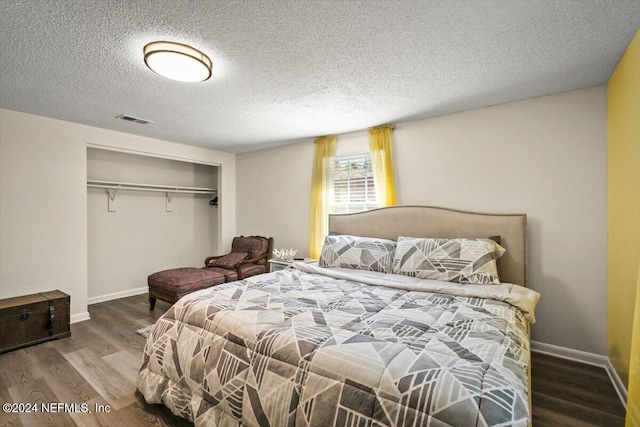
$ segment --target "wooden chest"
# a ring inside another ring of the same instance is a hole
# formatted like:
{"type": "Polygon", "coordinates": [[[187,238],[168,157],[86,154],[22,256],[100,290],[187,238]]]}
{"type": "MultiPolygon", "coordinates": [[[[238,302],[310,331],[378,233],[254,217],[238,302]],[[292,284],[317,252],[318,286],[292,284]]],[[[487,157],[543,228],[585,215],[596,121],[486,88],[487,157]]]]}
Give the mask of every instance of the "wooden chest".
{"type": "Polygon", "coordinates": [[[60,291],[45,292],[0,300],[0,353],[58,338],[68,337],[71,335],[70,328],[70,296],[60,291]]]}

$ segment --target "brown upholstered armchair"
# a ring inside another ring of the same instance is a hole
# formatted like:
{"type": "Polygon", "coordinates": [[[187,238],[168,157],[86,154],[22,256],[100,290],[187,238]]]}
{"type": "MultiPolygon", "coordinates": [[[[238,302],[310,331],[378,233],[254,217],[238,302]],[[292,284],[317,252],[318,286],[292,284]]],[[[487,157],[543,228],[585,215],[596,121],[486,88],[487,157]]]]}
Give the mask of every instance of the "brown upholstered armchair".
{"type": "Polygon", "coordinates": [[[221,273],[225,276],[225,281],[229,282],[242,279],[259,274],[266,273],[268,269],[267,261],[271,258],[273,239],[260,236],[242,236],[233,238],[231,253],[220,256],[210,256],[205,259],[205,268],[221,273]]]}

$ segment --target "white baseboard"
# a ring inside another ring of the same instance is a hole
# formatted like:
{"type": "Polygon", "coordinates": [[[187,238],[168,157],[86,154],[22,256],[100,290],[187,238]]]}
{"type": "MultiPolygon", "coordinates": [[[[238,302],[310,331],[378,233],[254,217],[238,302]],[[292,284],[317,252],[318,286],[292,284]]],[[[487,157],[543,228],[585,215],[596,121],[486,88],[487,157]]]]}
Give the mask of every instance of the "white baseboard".
{"type": "Polygon", "coordinates": [[[609,359],[607,359],[607,371],[617,393],[623,404],[626,410],[626,404],[628,395],[625,387],[615,369],[611,363],[609,359]]]}
{"type": "Polygon", "coordinates": [[[546,354],[591,365],[602,367],[606,369],[609,360],[607,356],[572,349],[549,344],[531,341],[531,350],[539,353],[546,354]]]}
{"type": "Polygon", "coordinates": [[[531,351],[591,365],[601,367],[605,369],[620,400],[626,410],[627,391],[607,356],[572,349],[533,341],[531,341],[531,351]]]}
{"type": "MultiPolygon", "coordinates": [[[[148,292],[148,287],[142,287],[140,288],[132,289],[125,291],[118,292],[94,297],[88,298],[87,303],[89,305],[99,303],[131,296],[143,294],[148,292]]],[[[82,312],[70,316],[70,322],[71,324],[83,321],[90,320],[90,316],[89,312],[82,312]]]]}
{"type": "Polygon", "coordinates": [[[78,313],[70,316],[70,322],[71,324],[83,321],[90,320],[90,317],[89,312],[84,312],[82,313],[78,313]]]}
{"type": "Polygon", "coordinates": [[[121,298],[143,294],[148,292],[148,287],[144,286],[146,287],[137,288],[124,291],[107,294],[95,297],[88,298],[88,305],[94,304],[121,298]]]}

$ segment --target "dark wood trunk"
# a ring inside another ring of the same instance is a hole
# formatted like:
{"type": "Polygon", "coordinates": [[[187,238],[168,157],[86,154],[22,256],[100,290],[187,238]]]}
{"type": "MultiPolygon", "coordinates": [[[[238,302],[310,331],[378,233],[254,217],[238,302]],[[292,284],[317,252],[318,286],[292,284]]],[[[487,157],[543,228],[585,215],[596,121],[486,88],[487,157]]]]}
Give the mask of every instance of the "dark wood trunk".
{"type": "Polygon", "coordinates": [[[0,300],[0,353],[58,338],[68,337],[71,335],[70,328],[70,296],[58,290],[22,296],[0,300]]]}

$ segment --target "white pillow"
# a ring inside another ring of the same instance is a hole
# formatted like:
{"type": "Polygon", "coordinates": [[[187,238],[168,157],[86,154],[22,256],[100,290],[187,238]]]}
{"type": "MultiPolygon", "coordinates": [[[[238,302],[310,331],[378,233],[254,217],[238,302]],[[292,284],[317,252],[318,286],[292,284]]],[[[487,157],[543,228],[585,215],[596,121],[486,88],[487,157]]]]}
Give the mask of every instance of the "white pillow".
{"type": "Polygon", "coordinates": [[[505,250],[502,246],[491,240],[478,238],[438,239],[399,237],[397,243],[393,264],[393,273],[427,279],[439,280],[467,284],[500,284],[496,260],[504,254],[505,250]]]}
{"type": "Polygon", "coordinates": [[[346,235],[329,235],[325,237],[319,263],[320,267],[337,267],[380,272],[385,273],[391,273],[396,242],[392,240],[346,235]]]}

